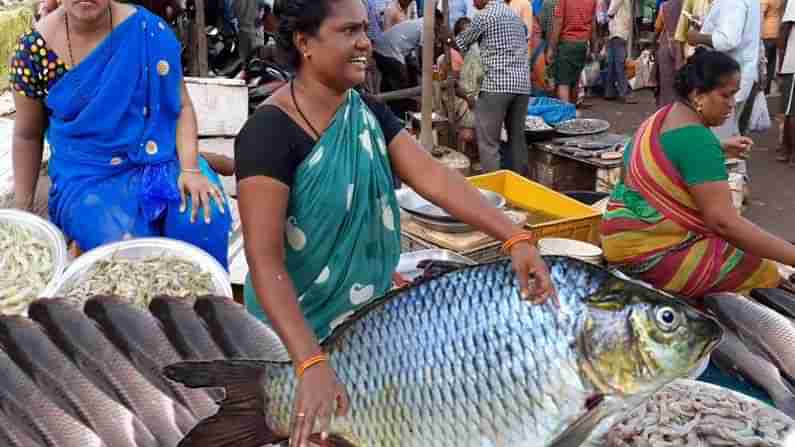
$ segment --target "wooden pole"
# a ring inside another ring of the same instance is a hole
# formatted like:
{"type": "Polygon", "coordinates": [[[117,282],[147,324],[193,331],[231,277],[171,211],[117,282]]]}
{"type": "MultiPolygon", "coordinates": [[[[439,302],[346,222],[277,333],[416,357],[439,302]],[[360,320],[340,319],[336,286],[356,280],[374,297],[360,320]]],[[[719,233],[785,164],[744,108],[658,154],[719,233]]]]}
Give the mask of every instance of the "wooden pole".
{"type": "MultiPolygon", "coordinates": [[[[422,95],[422,87],[420,86],[404,89],[396,90],[375,95],[378,100],[382,102],[387,102],[417,97],[422,95]]],[[[449,80],[440,81],[442,88],[451,88],[455,86],[456,80],[454,79],[447,79],[449,80]]]]}
{"type": "Polygon", "coordinates": [[[434,45],[435,37],[434,32],[435,10],[436,4],[435,0],[425,0],[424,8],[423,33],[422,66],[422,77],[421,136],[421,144],[426,150],[430,151],[434,146],[432,130],[433,96],[433,83],[434,45]]]}
{"type": "Polygon", "coordinates": [[[196,16],[195,31],[196,29],[197,72],[199,77],[208,77],[208,55],[207,38],[205,30],[206,21],[204,7],[204,0],[195,0],[196,16]]]}
{"type": "MultiPolygon", "coordinates": [[[[456,105],[455,84],[454,84],[443,91],[442,94],[447,94],[448,110],[447,109],[449,128],[451,135],[451,145],[454,149],[458,149],[458,126],[456,105]]],[[[445,44],[445,58],[446,72],[449,80],[452,75],[452,51],[449,45],[445,44]]],[[[449,30],[449,19],[450,15],[449,6],[449,0],[442,0],[443,15],[444,21],[444,27],[449,30]]]]}

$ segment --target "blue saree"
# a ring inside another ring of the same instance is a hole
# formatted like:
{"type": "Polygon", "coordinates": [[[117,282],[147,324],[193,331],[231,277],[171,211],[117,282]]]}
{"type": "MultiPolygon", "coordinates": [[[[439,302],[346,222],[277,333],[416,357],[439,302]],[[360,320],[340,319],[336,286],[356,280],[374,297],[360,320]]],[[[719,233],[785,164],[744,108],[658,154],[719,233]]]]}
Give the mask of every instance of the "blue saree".
{"type": "MultiPolygon", "coordinates": [[[[221,214],[214,203],[209,225],[202,218],[190,224],[190,200],[185,211],[179,212],[180,198],[177,181],[180,172],[176,144],[176,129],[181,110],[181,90],[182,72],[179,43],[168,26],[158,17],[141,7],[136,12],[118,25],[94,51],[76,66],[71,68],[50,90],[45,103],[50,112],[46,137],[52,149],[49,171],[52,182],[49,199],[50,218],[70,238],[76,240],[82,250],[89,250],[102,244],[133,237],[164,236],[194,244],[211,254],[226,268],[228,233],[230,226],[229,213],[221,214]]],[[[220,186],[220,179],[201,158],[200,169],[214,183],[220,186]]]]}

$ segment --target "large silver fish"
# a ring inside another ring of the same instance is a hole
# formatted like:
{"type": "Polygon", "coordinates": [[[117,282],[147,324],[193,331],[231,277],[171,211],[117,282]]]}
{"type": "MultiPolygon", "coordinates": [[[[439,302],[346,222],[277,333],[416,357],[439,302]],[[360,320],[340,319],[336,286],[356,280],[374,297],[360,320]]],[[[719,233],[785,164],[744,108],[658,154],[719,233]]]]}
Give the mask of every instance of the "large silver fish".
{"type": "MultiPolygon", "coordinates": [[[[379,299],[338,326],[323,346],[352,400],[348,416],[334,419],[329,446],[384,447],[576,446],[583,442],[606,416],[636,404],[671,381],[687,375],[704,362],[723,334],[718,324],[686,304],[634,282],[625,281],[596,266],[568,258],[548,257],[547,261],[560,300],[560,309],[550,303],[535,306],[522,298],[509,260],[454,271],[379,299]]],[[[183,447],[254,447],[286,440],[296,382],[292,364],[249,360],[181,362],[164,368],[168,377],[192,387],[226,386],[227,398],[216,415],[199,423],[179,445],[183,447]]]]}
{"type": "Polygon", "coordinates": [[[108,394],[131,409],[154,435],[162,446],[167,447],[175,446],[187,431],[197,422],[189,410],[171,399],[148,380],[131,363],[106,337],[97,324],[83,313],[80,307],[65,299],[43,299],[33,302],[29,309],[30,317],[46,329],[49,336],[68,357],[72,359],[81,371],[108,394]]]}
{"type": "Polygon", "coordinates": [[[157,447],[159,444],[147,427],[126,407],[106,394],[86,377],[75,365],[46,335],[40,326],[30,319],[19,316],[0,316],[0,342],[8,354],[54,402],[63,402],[62,407],[79,421],[95,431],[106,444],[119,447],[157,447]]]}

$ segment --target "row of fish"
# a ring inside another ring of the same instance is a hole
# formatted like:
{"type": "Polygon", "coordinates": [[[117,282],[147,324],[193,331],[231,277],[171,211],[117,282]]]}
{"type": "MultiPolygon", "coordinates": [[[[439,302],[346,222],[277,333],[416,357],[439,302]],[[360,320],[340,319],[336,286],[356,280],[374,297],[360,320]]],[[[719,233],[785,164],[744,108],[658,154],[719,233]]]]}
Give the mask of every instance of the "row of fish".
{"type": "MultiPolygon", "coordinates": [[[[509,260],[462,269],[426,280],[378,299],[341,324],[323,345],[351,398],[350,414],[334,419],[329,446],[576,446],[606,427],[600,423],[636,405],[669,382],[688,375],[704,363],[722,335],[717,322],[663,294],[615,276],[599,267],[569,258],[546,257],[560,302],[535,305],[522,298],[509,260]]],[[[146,311],[116,297],[92,297],[80,308],[69,299],[43,299],[31,304],[28,318],[0,316],[0,439],[8,446],[107,446],[258,447],[287,440],[291,406],[296,384],[292,366],[273,332],[229,299],[207,297],[192,301],[162,297],[153,300],[146,311]]]]}

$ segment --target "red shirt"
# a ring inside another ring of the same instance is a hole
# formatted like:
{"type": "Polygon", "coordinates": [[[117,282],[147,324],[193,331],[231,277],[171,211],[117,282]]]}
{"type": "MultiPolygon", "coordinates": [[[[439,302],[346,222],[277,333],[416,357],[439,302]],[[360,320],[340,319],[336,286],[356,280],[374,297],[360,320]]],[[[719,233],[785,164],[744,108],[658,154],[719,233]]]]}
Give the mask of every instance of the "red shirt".
{"type": "Polygon", "coordinates": [[[597,3],[597,0],[559,0],[554,11],[554,18],[563,18],[560,41],[586,41],[591,39],[597,3]]]}

